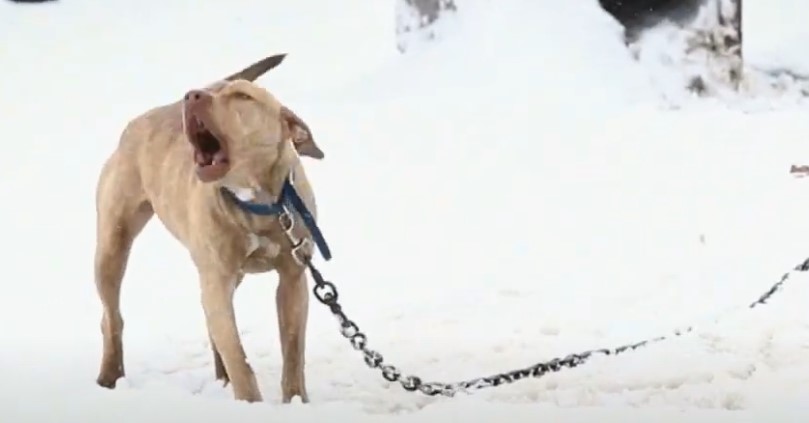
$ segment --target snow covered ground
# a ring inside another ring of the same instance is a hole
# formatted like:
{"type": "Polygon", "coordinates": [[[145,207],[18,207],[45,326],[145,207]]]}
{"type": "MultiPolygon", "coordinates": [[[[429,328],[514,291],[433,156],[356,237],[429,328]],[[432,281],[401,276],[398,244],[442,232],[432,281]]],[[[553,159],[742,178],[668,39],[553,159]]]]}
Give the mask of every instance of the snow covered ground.
{"type": "MultiPolygon", "coordinates": [[[[398,56],[393,37],[393,5],[391,1],[355,0],[350,5],[329,1],[233,0],[229,2],[75,0],[40,6],[0,5],[0,112],[4,142],[2,234],[4,288],[0,301],[0,420],[18,423],[70,422],[345,421],[594,421],[805,422],[809,416],[809,276],[796,274],[767,306],[750,311],[743,308],[809,254],[809,179],[793,179],[789,165],[809,162],[809,109],[798,96],[750,92],[720,101],[680,96],[675,110],[666,96],[677,89],[658,66],[635,62],[620,40],[620,27],[592,1],[501,0],[459,0],[463,14],[449,21],[440,41],[398,56]],[[101,350],[100,309],[92,279],[95,180],[127,119],[265,55],[288,51],[288,59],[260,81],[309,122],[328,159],[307,163],[322,213],[321,225],[336,257],[320,267],[339,287],[344,307],[389,361],[428,380],[452,381],[508,370],[586,349],[623,344],[698,322],[695,333],[620,356],[595,359],[580,368],[446,400],[406,393],[368,368],[339,334],[328,310],[312,302],[306,366],[311,404],[280,405],[280,361],[274,305],[275,275],[249,277],[236,296],[245,346],[267,402],[241,404],[215,382],[194,270],[184,250],[154,221],[137,239],[123,289],[127,376],[113,392],[94,385],[101,350]]],[[[809,8],[799,0],[747,0],[745,13],[747,60],[753,67],[804,66],[809,8]]],[[[677,56],[658,40],[649,44],[658,56],[677,56]]]]}

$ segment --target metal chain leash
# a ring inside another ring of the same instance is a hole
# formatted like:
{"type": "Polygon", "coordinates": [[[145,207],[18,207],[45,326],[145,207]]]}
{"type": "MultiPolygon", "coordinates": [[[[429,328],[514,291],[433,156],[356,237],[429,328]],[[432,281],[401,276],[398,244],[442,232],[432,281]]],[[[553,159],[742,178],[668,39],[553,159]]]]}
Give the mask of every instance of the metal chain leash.
{"type": "MultiPolygon", "coordinates": [[[[296,240],[292,232],[294,220],[287,209],[279,217],[279,222],[292,246],[291,254],[298,263],[308,268],[314,281],[313,293],[318,301],[328,307],[339,323],[341,335],[346,338],[354,349],[362,353],[365,364],[370,368],[380,370],[384,379],[391,382],[399,382],[403,389],[412,392],[417,391],[429,396],[439,396],[452,397],[460,392],[468,393],[476,390],[508,384],[530,377],[536,378],[565,369],[571,369],[582,365],[595,355],[614,356],[692,332],[693,325],[681,330],[676,330],[670,334],[616,347],[595,349],[559,357],[523,368],[496,374],[452,383],[432,382],[424,382],[420,377],[413,375],[404,375],[400,369],[385,362],[382,354],[368,347],[368,339],[355,322],[347,317],[339,303],[339,296],[336,286],[331,282],[326,280],[312,262],[310,254],[304,254],[302,249],[309,241],[305,238],[296,240]]],[[[751,309],[764,304],[779,291],[794,271],[806,272],[809,268],[809,257],[784,275],[756,300],[747,307],[751,309]]]]}

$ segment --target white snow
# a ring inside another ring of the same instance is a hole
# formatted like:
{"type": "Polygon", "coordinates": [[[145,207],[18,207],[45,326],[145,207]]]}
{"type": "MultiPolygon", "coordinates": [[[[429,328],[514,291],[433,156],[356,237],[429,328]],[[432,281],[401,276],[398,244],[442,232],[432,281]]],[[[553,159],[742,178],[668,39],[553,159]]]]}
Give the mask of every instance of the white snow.
{"type": "MultiPolygon", "coordinates": [[[[356,0],[351,2],[243,0],[203,3],[185,0],[73,0],[33,7],[0,3],[0,114],[5,138],[2,195],[3,292],[0,298],[0,419],[5,422],[288,422],[585,421],[805,422],[809,416],[809,276],[796,273],[766,306],[749,311],[745,307],[809,254],[809,181],[789,176],[789,165],[809,163],[809,108],[794,91],[751,90],[719,99],[669,95],[681,88],[650,57],[676,57],[676,42],[648,42],[641,63],[623,46],[619,25],[591,1],[459,0],[459,15],[447,21],[440,41],[397,54],[392,1],[356,0]],[[312,301],[307,341],[307,380],[311,404],[280,405],[280,358],[274,301],[275,275],[248,276],[236,296],[245,347],[267,402],[243,404],[216,383],[193,267],[186,253],[155,219],[138,239],[129,263],[122,297],[127,378],[112,392],[94,385],[101,353],[100,308],[93,282],[94,196],[97,173],[128,119],[269,53],[289,52],[286,62],[259,81],[308,122],[327,159],[305,163],[318,197],[322,227],[335,259],[319,265],[339,289],[343,306],[387,360],[428,380],[452,381],[496,373],[586,349],[618,345],[698,323],[694,333],[616,357],[595,358],[580,368],[450,399],[430,398],[405,392],[368,368],[342,337],[327,309],[312,301]]],[[[745,46],[749,66],[807,68],[808,6],[799,0],[747,0],[745,46]]]]}

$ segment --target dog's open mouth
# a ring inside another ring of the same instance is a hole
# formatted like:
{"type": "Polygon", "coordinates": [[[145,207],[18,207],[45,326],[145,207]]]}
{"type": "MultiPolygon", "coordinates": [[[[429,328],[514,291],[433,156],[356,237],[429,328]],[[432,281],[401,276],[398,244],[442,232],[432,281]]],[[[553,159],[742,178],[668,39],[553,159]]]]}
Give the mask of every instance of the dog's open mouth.
{"type": "Polygon", "coordinates": [[[227,146],[225,141],[216,135],[214,131],[205,124],[205,121],[197,116],[187,116],[186,129],[188,138],[192,145],[194,150],[193,158],[196,165],[196,172],[200,179],[206,182],[212,181],[220,178],[226,173],[229,167],[229,158],[227,152],[227,146]]]}

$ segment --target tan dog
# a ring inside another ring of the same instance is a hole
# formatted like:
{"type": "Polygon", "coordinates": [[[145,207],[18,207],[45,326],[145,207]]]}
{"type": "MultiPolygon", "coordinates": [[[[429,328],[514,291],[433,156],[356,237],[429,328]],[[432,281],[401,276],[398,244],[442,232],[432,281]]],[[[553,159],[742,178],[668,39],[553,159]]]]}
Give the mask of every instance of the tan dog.
{"type": "MultiPolygon", "coordinates": [[[[133,241],[155,213],[171,234],[187,248],[199,274],[201,297],[214,356],[216,378],[231,383],[236,400],[262,401],[253,371],[247,362],[235,320],[233,295],[245,274],[277,270],[279,277],[276,299],[283,364],[281,387],[283,402],[288,402],[296,395],[308,403],[304,374],[304,355],[308,305],[307,281],[303,267],[291,257],[289,241],[284,237],[277,218],[247,214],[222,195],[221,188],[226,187],[241,196],[249,194],[259,201],[272,202],[289,172],[294,172],[295,188],[312,214],[316,214],[313,194],[301,164],[299,154],[321,159],[324,155],[315,143],[307,126],[268,92],[251,82],[281,62],[283,55],[267,58],[202,90],[189,91],[182,101],[152,109],[131,121],[123,132],[118,146],[101,171],[97,189],[97,242],[95,258],[95,280],[102,306],[103,353],[97,383],[111,389],[124,374],[122,338],[123,322],[119,307],[121,285],[133,241]]],[[[296,224],[293,230],[298,239],[310,237],[303,224],[296,224]]]]}

